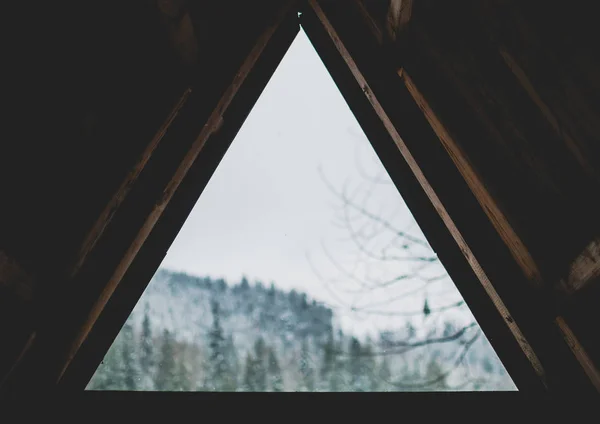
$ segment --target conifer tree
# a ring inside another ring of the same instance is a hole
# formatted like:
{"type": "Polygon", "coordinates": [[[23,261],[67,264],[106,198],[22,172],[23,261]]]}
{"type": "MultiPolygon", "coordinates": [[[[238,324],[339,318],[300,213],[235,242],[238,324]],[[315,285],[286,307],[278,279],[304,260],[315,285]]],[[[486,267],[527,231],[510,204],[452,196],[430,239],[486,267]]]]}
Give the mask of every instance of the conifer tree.
{"type": "Polygon", "coordinates": [[[275,349],[269,349],[268,360],[268,370],[267,368],[268,376],[268,384],[270,391],[277,392],[281,392],[284,390],[282,372],[274,350],[275,349]]]}
{"type": "Polygon", "coordinates": [[[308,339],[304,338],[302,342],[299,365],[299,369],[301,377],[301,385],[300,390],[312,392],[316,389],[315,372],[313,366],[308,339]]]}
{"type": "Polygon", "coordinates": [[[152,375],[154,371],[155,355],[152,331],[150,318],[149,315],[149,306],[146,302],[140,338],[140,370],[143,375],[150,376],[152,375]]]}
{"type": "Polygon", "coordinates": [[[329,390],[332,392],[339,392],[347,389],[349,379],[347,377],[347,361],[344,347],[343,346],[344,335],[340,328],[338,332],[338,339],[333,338],[333,344],[332,367],[330,373],[328,384],[329,390]]]}
{"type": "Polygon", "coordinates": [[[227,362],[227,373],[223,379],[223,391],[236,391],[238,388],[238,376],[240,373],[240,366],[236,349],[232,335],[231,334],[226,338],[225,345],[225,358],[227,362]]]}
{"type": "Polygon", "coordinates": [[[388,358],[384,356],[379,366],[377,376],[378,378],[377,391],[391,391],[392,386],[391,384],[392,375],[388,358]]]}
{"type": "Polygon", "coordinates": [[[137,384],[139,376],[135,352],[135,341],[133,327],[131,321],[127,320],[121,331],[120,336],[122,337],[121,360],[121,370],[122,386],[124,390],[133,391],[137,389],[137,384]]]}
{"type": "Polygon", "coordinates": [[[267,390],[267,369],[266,365],[267,359],[267,349],[263,338],[259,336],[254,345],[253,354],[247,353],[244,378],[244,386],[245,390],[253,392],[263,392],[267,390]]]}
{"type": "Polygon", "coordinates": [[[247,353],[245,363],[244,369],[243,388],[244,391],[253,392],[257,391],[255,383],[255,374],[254,359],[250,353],[247,353]]]}
{"type": "Polygon", "coordinates": [[[117,339],[109,349],[101,363],[98,367],[88,386],[89,390],[122,390],[120,379],[121,347],[117,336],[117,339]]]}
{"type": "Polygon", "coordinates": [[[237,379],[231,362],[233,359],[231,352],[233,348],[233,342],[229,343],[225,336],[221,324],[219,304],[214,300],[211,305],[213,320],[213,324],[209,336],[209,355],[208,362],[209,370],[208,375],[210,380],[207,385],[210,390],[221,391],[235,391],[237,387],[237,379]]]}
{"type": "Polygon", "coordinates": [[[192,388],[191,371],[188,365],[187,360],[187,348],[185,344],[180,344],[179,346],[176,363],[176,367],[175,376],[178,386],[176,390],[181,391],[190,391],[192,388]]]}
{"type": "Polygon", "coordinates": [[[326,391],[330,389],[330,383],[332,376],[333,372],[335,371],[336,361],[335,342],[333,330],[334,329],[330,328],[328,338],[323,347],[323,355],[322,366],[320,376],[320,389],[326,391]]]}
{"type": "Polygon", "coordinates": [[[347,369],[350,389],[352,391],[364,391],[364,387],[363,368],[361,359],[362,353],[362,347],[359,340],[352,336],[349,346],[349,352],[348,365],[347,369]]]}
{"type": "Polygon", "coordinates": [[[377,391],[378,387],[377,365],[374,357],[372,340],[368,336],[362,347],[360,360],[361,368],[361,383],[363,391],[377,391]]]}
{"type": "Polygon", "coordinates": [[[267,358],[267,347],[265,342],[262,336],[259,336],[255,343],[254,348],[254,373],[255,377],[256,391],[266,391],[267,387],[267,368],[266,364],[267,358]]]}
{"type": "Polygon", "coordinates": [[[162,335],[160,357],[159,361],[157,365],[158,367],[154,382],[155,384],[155,388],[160,391],[175,391],[179,390],[179,384],[177,376],[177,366],[175,356],[174,339],[170,332],[165,328],[162,335]]]}

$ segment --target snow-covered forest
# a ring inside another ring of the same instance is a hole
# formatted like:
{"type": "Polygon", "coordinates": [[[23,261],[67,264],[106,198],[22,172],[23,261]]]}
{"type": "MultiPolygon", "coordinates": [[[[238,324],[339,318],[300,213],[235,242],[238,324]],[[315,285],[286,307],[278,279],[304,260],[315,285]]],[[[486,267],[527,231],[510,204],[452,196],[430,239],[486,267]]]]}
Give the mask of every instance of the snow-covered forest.
{"type": "Polygon", "coordinates": [[[358,336],[340,327],[338,317],[327,305],[309,299],[307,295],[294,290],[287,292],[260,282],[250,282],[245,278],[234,284],[205,277],[197,277],[160,268],[154,277],[88,385],[88,390],[230,391],[425,391],[448,390],[515,390],[515,386],[489,344],[476,325],[464,327],[449,321],[431,328],[405,319],[394,329],[374,334],[358,336]],[[428,342],[420,343],[424,333],[428,342]]]}

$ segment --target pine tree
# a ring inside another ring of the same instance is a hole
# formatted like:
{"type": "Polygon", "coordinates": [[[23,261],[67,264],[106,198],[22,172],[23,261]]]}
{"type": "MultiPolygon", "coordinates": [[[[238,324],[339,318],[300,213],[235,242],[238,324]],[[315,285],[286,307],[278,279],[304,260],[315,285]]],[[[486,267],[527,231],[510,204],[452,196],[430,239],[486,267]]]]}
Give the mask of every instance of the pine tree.
{"type": "Polygon", "coordinates": [[[243,276],[240,283],[240,288],[245,291],[249,289],[249,283],[248,279],[244,276],[243,276]]]}
{"type": "Polygon", "coordinates": [[[133,391],[137,389],[138,375],[135,351],[135,341],[133,327],[131,321],[127,320],[121,331],[122,341],[121,355],[122,361],[121,365],[122,379],[122,385],[124,390],[133,391]]]}
{"type": "Polygon", "coordinates": [[[109,349],[88,385],[88,390],[121,390],[120,372],[121,354],[120,344],[117,339],[109,349]]]}
{"type": "Polygon", "coordinates": [[[267,368],[266,364],[267,358],[267,347],[263,338],[259,336],[255,343],[254,348],[254,354],[255,358],[254,365],[254,369],[255,383],[256,391],[267,391],[267,368]]]}
{"type": "Polygon", "coordinates": [[[304,337],[301,347],[299,369],[302,380],[300,390],[303,391],[307,391],[311,392],[315,390],[316,383],[315,380],[315,372],[314,372],[308,339],[304,337]]]}
{"type": "Polygon", "coordinates": [[[344,391],[347,387],[346,365],[344,357],[344,350],[342,343],[344,336],[340,329],[338,333],[339,340],[333,339],[333,346],[332,365],[328,381],[328,387],[330,392],[337,392],[344,391]]]}
{"type": "Polygon", "coordinates": [[[191,372],[190,368],[187,362],[187,348],[185,344],[180,344],[179,346],[176,364],[175,377],[178,384],[177,390],[182,391],[190,391],[192,387],[191,372]]]}
{"type": "Polygon", "coordinates": [[[238,376],[240,372],[240,367],[237,353],[233,338],[234,337],[230,334],[227,338],[225,342],[225,358],[227,362],[228,367],[228,371],[227,375],[223,379],[223,391],[236,391],[238,387],[238,376]]]}
{"type": "Polygon", "coordinates": [[[352,336],[349,346],[348,372],[350,391],[364,391],[363,367],[361,362],[362,348],[360,341],[356,338],[352,336]]]}
{"type": "Polygon", "coordinates": [[[371,338],[367,338],[367,339],[362,347],[360,360],[361,368],[361,386],[363,391],[377,391],[378,389],[377,365],[374,357],[371,338]]]}
{"type": "Polygon", "coordinates": [[[430,314],[431,312],[431,309],[429,305],[427,297],[426,299],[425,297],[423,309],[423,314],[426,319],[430,314]]]}
{"type": "Polygon", "coordinates": [[[246,391],[257,392],[263,392],[267,390],[267,376],[266,359],[267,349],[263,338],[259,336],[254,345],[254,355],[247,353],[244,379],[244,388],[246,391]]]}
{"type": "Polygon", "coordinates": [[[323,362],[320,375],[320,384],[321,390],[326,390],[330,389],[330,383],[331,379],[336,363],[335,341],[334,336],[333,330],[334,329],[330,328],[328,338],[326,342],[323,347],[323,362]]]}
{"type": "Polygon", "coordinates": [[[177,365],[175,357],[174,340],[170,332],[165,328],[162,335],[162,343],[158,367],[154,382],[156,389],[160,391],[178,391],[180,385],[177,376],[177,365]]]}
{"type": "Polygon", "coordinates": [[[237,387],[237,357],[231,336],[226,338],[221,323],[219,304],[214,300],[211,305],[213,320],[213,324],[209,336],[209,347],[208,370],[207,374],[209,378],[206,385],[209,390],[222,391],[236,391],[237,387]]]}
{"type": "Polygon", "coordinates": [[[282,374],[280,366],[275,353],[274,349],[269,349],[268,360],[268,385],[270,390],[274,392],[281,392],[284,390],[282,374]]]}
{"type": "Polygon", "coordinates": [[[388,358],[384,356],[379,366],[377,375],[378,379],[377,391],[389,391],[392,387],[391,385],[392,375],[388,358]]]}
{"type": "Polygon", "coordinates": [[[255,380],[254,375],[254,364],[253,366],[254,360],[251,354],[247,353],[245,362],[243,384],[243,390],[245,391],[252,392],[256,391],[254,381],[255,380]]]}
{"type": "MultiPolygon", "coordinates": [[[[149,315],[149,306],[146,302],[140,338],[140,366],[142,375],[148,377],[154,375],[155,355],[151,323],[149,315]]],[[[146,378],[144,382],[144,386],[148,385],[150,379],[146,378]]],[[[153,388],[151,387],[143,387],[148,390],[153,388]]]]}
{"type": "Polygon", "coordinates": [[[276,291],[274,283],[271,283],[268,292],[268,296],[269,302],[273,303],[275,300],[276,295],[276,291]]]}

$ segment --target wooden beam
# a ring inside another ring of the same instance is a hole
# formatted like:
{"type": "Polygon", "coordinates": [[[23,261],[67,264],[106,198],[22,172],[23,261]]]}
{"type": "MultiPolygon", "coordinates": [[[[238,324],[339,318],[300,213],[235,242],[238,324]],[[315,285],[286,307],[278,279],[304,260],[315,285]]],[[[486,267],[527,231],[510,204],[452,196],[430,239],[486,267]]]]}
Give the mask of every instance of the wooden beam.
{"type": "MultiPolygon", "coordinates": [[[[330,2],[314,0],[309,3],[327,30],[330,37],[351,70],[364,95],[369,101],[433,205],[476,274],[506,325],[511,328],[513,338],[519,345],[523,355],[529,357],[529,363],[551,390],[593,390],[592,382],[581,367],[554,321],[556,314],[553,302],[546,289],[540,290],[534,285],[527,285],[528,276],[535,275],[535,261],[521,260],[527,267],[520,267],[514,254],[491,221],[494,211],[485,211],[481,201],[485,196],[479,193],[478,212],[473,209],[466,195],[462,201],[457,199],[463,196],[461,183],[452,179],[457,170],[456,163],[446,150],[445,155],[453,164],[452,169],[434,164],[441,160],[428,132],[432,130],[432,119],[428,121],[429,130],[425,130],[418,120],[426,118],[416,116],[411,108],[418,106],[408,88],[398,77],[396,68],[391,68],[398,59],[388,57],[390,53],[376,38],[368,42],[362,26],[368,25],[358,11],[352,17],[351,6],[343,12],[330,2]],[[402,90],[389,74],[391,70],[400,84],[404,84],[402,90]],[[408,104],[404,98],[407,93],[414,105],[408,104]],[[488,225],[492,228],[495,235],[489,233],[488,225]],[[485,224],[479,214],[485,215],[485,224]],[[350,45],[351,51],[345,46],[350,45]]],[[[466,282],[457,279],[450,273],[460,291],[470,292],[466,282]]],[[[448,137],[439,130],[433,134],[441,148],[440,134],[448,141],[448,137]]],[[[468,189],[474,197],[472,189],[473,179],[468,189]]],[[[471,298],[469,306],[479,301],[471,298]]],[[[437,236],[426,232],[428,238],[437,236]]],[[[500,346],[491,341],[495,349],[500,346]]],[[[415,211],[415,218],[418,214],[426,212],[415,211]]],[[[441,260],[447,268],[451,265],[441,260]]],[[[519,234],[514,228],[512,234],[519,234]]],[[[436,72],[429,72],[428,77],[436,72]]]]}
{"type": "Polygon", "coordinates": [[[163,18],[163,21],[167,29],[168,35],[173,47],[183,62],[188,65],[197,65],[199,58],[199,50],[197,36],[193,26],[189,11],[186,5],[187,0],[157,0],[158,7],[163,18]]]}
{"type": "MultiPolygon", "coordinates": [[[[399,74],[415,101],[423,112],[454,162],[500,235],[507,245],[529,281],[534,282],[538,288],[542,288],[543,284],[541,274],[536,264],[527,249],[493,199],[460,147],[452,138],[430,107],[409,76],[407,72],[401,69],[399,74]]],[[[584,286],[586,282],[600,275],[600,256],[598,252],[598,242],[592,242],[578,258],[574,263],[567,283],[570,290],[577,290],[584,286]]],[[[600,391],[600,373],[596,368],[593,361],[581,344],[563,317],[558,316],[555,321],[563,334],[566,341],[595,387],[600,391]]],[[[487,278],[483,283],[487,291],[490,287],[489,295],[493,299],[500,299],[487,278]]],[[[506,311],[504,305],[499,305],[499,310],[506,311]]],[[[520,331],[516,331],[514,336],[519,337],[520,331]]]]}
{"type": "Polygon", "coordinates": [[[561,281],[561,286],[565,293],[570,294],[581,290],[587,286],[593,284],[600,285],[600,239],[595,239],[588,245],[572,263],[568,277],[561,281]]]}
{"type": "Polygon", "coordinates": [[[71,391],[83,390],[118,333],[167,253],[170,245],[183,225],[217,166],[262,92],[268,81],[299,31],[296,13],[292,11],[273,35],[225,113],[222,126],[208,141],[176,191],[161,217],[141,248],[84,342],[60,381],[58,388],[71,391]]]}
{"type": "Polygon", "coordinates": [[[493,224],[527,277],[528,281],[533,282],[537,287],[541,287],[542,281],[541,274],[535,262],[521,239],[517,234],[500,208],[492,197],[482,180],[459,145],[455,141],[446,128],[429,105],[427,101],[404,69],[400,69],[398,73],[418,106],[423,112],[428,121],[455,164],[493,224]]]}
{"type": "Polygon", "coordinates": [[[164,189],[160,199],[150,210],[141,227],[97,299],[88,314],[70,345],[65,356],[62,361],[61,369],[57,377],[59,381],[89,333],[118,285],[132,263],[143,244],[148,237],[173,196],[204,147],[209,138],[219,130],[223,123],[223,116],[281,22],[290,12],[295,0],[287,0],[280,8],[273,22],[271,22],[259,37],[228,87],[214,108],[191,147],[185,155],[164,189]]]}
{"type": "Polygon", "coordinates": [[[413,5],[413,0],[390,0],[390,4],[387,16],[386,25],[387,30],[390,37],[393,41],[397,41],[398,34],[402,32],[407,26],[411,18],[413,5]]]}
{"type": "MultiPolygon", "coordinates": [[[[291,11],[296,0],[263,0],[252,5],[245,3],[244,12],[232,15],[227,7],[218,2],[194,2],[189,4],[191,16],[196,28],[202,28],[203,32],[197,35],[201,42],[204,64],[188,74],[182,67],[178,75],[186,84],[175,84],[183,90],[187,84],[191,89],[180,92],[180,99],[175,106],[162,103],[163,115],[156,115],[147,126],[157,128],[161,120],[165,120],[163,127],[148,145],[135,149],[141,159],[132,171],[120,185],[111,202],[89,233],[78,258],[83,260],[69,273],[51,275],[47,294],[40,302],[36,316],[46,316],[36,324],[37,336],[30,349],[23,355],[22,362],[7,384],[17,392],[45,389],[54,389],[100,314],[123,275],[127,274],[134,258],[155,228],[158,221],[186,176],[195,154],[203,152],[212,139],[223,130],[223,115],[237,95],[265,44],[269,42],[287,11],[291,11]],[[243,31],[243,38],[229,28],[235,27],[243,31]],[[171,119],[164,118],[172,108],[171,119]]],[[[157,82],[157,92],[174,83],[170,81],[157,82]]],[[[132,110],[132,118],[141,121],[143,117],[132,110]]],[[[162,249],[173,240],[163,240],[162,249]]],[[[159,38],[153,22],[153,35],[159,38]]],[[[98,46],[101,53],[104,46],[100,40],[98,46]]],[[[120,328],[124,320],[114,324],[120,328]]],[[[150,267],[159,265],[151,262],[150,267]]],[[[92,57],[96,51],[90,50],[92,57]]]]}
{"type": "Polygon", "coordinates": [[[464,239],[441,201],[408,148],[392,121],[386,112],[353,58],[342,41],[317,0],[310,0],[309,3],[349,68],[357,82],[362,88],[365,95],[399,150],[424,191],[452,235],[500,314],[518,342],[540,379],[545,380],[545,370],[526,338],[496,291],[477,259],[464,239]]]}
{"type": "Polygon", "coordinates": [[[69,277],[74,278],[87,258],[110,223],[117,210],[122,204],[145,167],[148,163],[170,126],[177,116],[190,95],[192,89],[189,87],[184,91],[168,116],[124,180],[93,225],[85,238],[69,271],[69,277]]]}
{"type": "Polygon", "coordinates": [[[579,362],[595,387],[598,393],[600,393],[600,372],[586,350],[582,345],[569,325],[568,325],[563,316],[557,316],[555,320],[556,324],[562,332],[563,336],[579,362]]]}

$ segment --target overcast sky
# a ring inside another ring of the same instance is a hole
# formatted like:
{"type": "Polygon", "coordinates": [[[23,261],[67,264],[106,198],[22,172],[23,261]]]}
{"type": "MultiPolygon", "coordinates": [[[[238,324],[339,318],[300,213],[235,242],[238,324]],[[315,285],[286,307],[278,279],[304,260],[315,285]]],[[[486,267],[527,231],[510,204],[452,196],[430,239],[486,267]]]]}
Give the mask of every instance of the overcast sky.
{"type": "MultiPolygon", "coordinates": [[[[243,274],[251,281],[260,280],[267,284],[272,282],[286,290],[294,288],[307,292],[311,297],[334,304],[344,301],[357,302],[356,296],[351,298],[336,290],[322,280],[335,277],[344,282],[339,267],[341,262],[350,266],[355,259],[352,255],[353,246],[344,230],[333,225],[340,202],[327,187],[319,173],[319,168],[335,188],[365,188],[364,173],[384,179],[388,177],[361,129],[305,34],[301,31],[268,84],[213,176],[167,254],[162,266],[202,276],[222,277],[231,283],[238,282],[243,274]],[[337,268],[328,255],[339,261],[337,268]]],[[[417,236],[422,235],[393,184],[378,184],[368,202],[376,212],[417,236]]],[[[423,291],[410,300],[393,306],[412,311],[423,307],[423,291]]],[[[383,264],[377,271],[394,275],[406,272],[406,264],[383,264]]],[[[442,299],[457,298],[452,285],[446,283],[441,291],[451,296],[442,299]]],[[[375,323],[375,316],[362,316],[353,319],[363,322],[375,323]]],[[[387,291],[373,296],[388,297],[393,295],[387,291]]],[[[363,292],[358,302],[366,300],[363,292]]]]}

